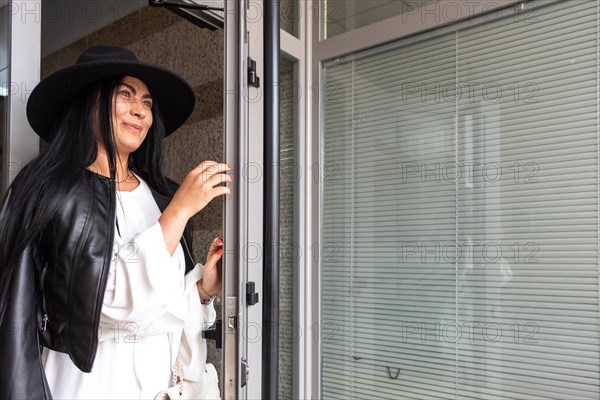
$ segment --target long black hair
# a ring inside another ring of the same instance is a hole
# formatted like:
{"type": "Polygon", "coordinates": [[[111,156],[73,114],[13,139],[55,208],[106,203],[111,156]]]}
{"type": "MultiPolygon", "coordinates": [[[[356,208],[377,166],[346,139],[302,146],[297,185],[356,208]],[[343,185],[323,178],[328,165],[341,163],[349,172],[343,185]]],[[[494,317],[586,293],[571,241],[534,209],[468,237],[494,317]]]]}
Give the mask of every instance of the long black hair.
{"type": "MultiPolygon", "coordinates": [[[[107,155],[111,179],[115,179],[117,164],[117,154],[112,124],[113,96],[122,78],[106,79],[95,83],[82,90],[65,111],[54,130],[51,142],[46,150],[27,164],[15,178],[3,200],[0,230],[0,324],[4,319],[7,303],[12,291],[11,284],[13,275],[22,253],[28,246],[38,240],[42,232],[62,205],[71,191],[85,177],[86,169],[97,157],[98,148],[94,132],[97,131],[107,155]]],[[[155,99],[152,107],[153,123],[142,145],[129,156],[129,168],[142,174],[151,188],[160,194],[167,195],[166,180],[162,170],[162,146],[166,131],[155,99]]]]}

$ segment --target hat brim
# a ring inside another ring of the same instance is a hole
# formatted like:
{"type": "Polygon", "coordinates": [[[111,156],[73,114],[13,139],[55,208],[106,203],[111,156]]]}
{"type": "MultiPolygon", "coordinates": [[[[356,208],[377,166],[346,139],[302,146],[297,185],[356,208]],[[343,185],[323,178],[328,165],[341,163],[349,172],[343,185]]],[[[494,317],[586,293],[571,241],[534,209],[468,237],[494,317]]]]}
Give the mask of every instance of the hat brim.
{"type": "Polygon", "coordinates": [[[56,126],[66,108],[82,89],[96,81],[110,77],[133,76],[143,81],[148,87],[160,110],[164,123],[167,136],[171,134],[187,120],[193,111],[196,99],[192,88],[182,77],[170,71],[155,65],[132,61],[99,60],[70,66],[55,72],[40,82],[31,93],[27,105],[27,117],[31,126],[38,135],[46,141],[50,142],[56,126]]]}

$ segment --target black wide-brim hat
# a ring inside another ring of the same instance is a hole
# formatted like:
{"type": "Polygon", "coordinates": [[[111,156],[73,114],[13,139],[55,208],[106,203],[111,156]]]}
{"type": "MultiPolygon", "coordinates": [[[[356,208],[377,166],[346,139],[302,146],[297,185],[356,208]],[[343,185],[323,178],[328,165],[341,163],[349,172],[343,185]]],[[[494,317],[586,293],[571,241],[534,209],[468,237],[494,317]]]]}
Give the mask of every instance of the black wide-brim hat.
{"type": "Polygon", "coordinates": [[[31,93],[27,105],[27,117],[31,126],[38,135],[48,142],[52,140],[53,133],[65,110],[82,89],[99,80],[110,77],[133,76],[143,81],[149,89],[162,115],[167,136],[172,133],[186,121],[193,111],[195,104],[195,96],[192,88],[182,77],[164,68],[139,61],[133,52],[125,48],[114,46],[94,46],[84,51],[75,64],[55,72],[40,82],[31,93]]]}

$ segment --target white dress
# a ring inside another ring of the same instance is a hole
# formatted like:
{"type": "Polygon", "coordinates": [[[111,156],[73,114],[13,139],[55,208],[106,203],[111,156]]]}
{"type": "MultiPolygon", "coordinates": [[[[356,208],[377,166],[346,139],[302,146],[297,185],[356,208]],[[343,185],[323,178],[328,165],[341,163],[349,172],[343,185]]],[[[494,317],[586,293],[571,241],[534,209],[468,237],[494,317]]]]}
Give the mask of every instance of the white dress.
{"type": "Polygon", "coordinates": [[[44,369],[54,399],[153,399],[157,393],[171,386],[171,367],[176,360],[177,350],[181,348],[185,379],[200,381],[204,374],[206,358],[206,344],[200,332],[213,324],[216,314],[213,305],[201,305],[196,283],[202,276],[203,266],[199,264],[185,276],[185,262],[183,248],[179,244],[172,257],[168,252],[158,219],[161,214],[146,183],[138,177],[141,184],[131,192],[117,192],[117,218],[119,231],[115,230],[115,242],[112,261],[100,321],[99,345],[91,373],[83,373],[74,365],[67,354],[45,349],[43,355],[44,369]]]}

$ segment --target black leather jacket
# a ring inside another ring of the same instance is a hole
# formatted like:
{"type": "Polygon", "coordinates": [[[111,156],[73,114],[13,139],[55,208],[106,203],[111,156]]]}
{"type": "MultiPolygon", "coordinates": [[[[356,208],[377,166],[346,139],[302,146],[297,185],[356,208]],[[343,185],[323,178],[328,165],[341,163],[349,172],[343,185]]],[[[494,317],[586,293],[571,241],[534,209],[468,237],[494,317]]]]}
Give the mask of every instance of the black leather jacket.
{"type": "MultiPolygon", "coordinates": [[[[22,254],[11,285],[13,291],[7,307],[5,321],[0,328],[0,399],[52,399],[46,380],[41,362],[40,345],[68,354],[75,365],[84,372],[91,372],[97,350],[99,322],[111,259],[115,232],[116,198],[115,181],[86,170],[85,178],[73,191],[58,214],[44,231],[39,244],[28,246],[22,254]]],[[[188,226],[182,240],[186,261],[186,273],[193,268],[190,231],[188,226]]],[[[178,186],[170,182],[171,197],[151,191],[160,210],[164,212],[178,186]]],[[[0,213],[0,222],[7,211],[3,207],[0,213]]]]}

